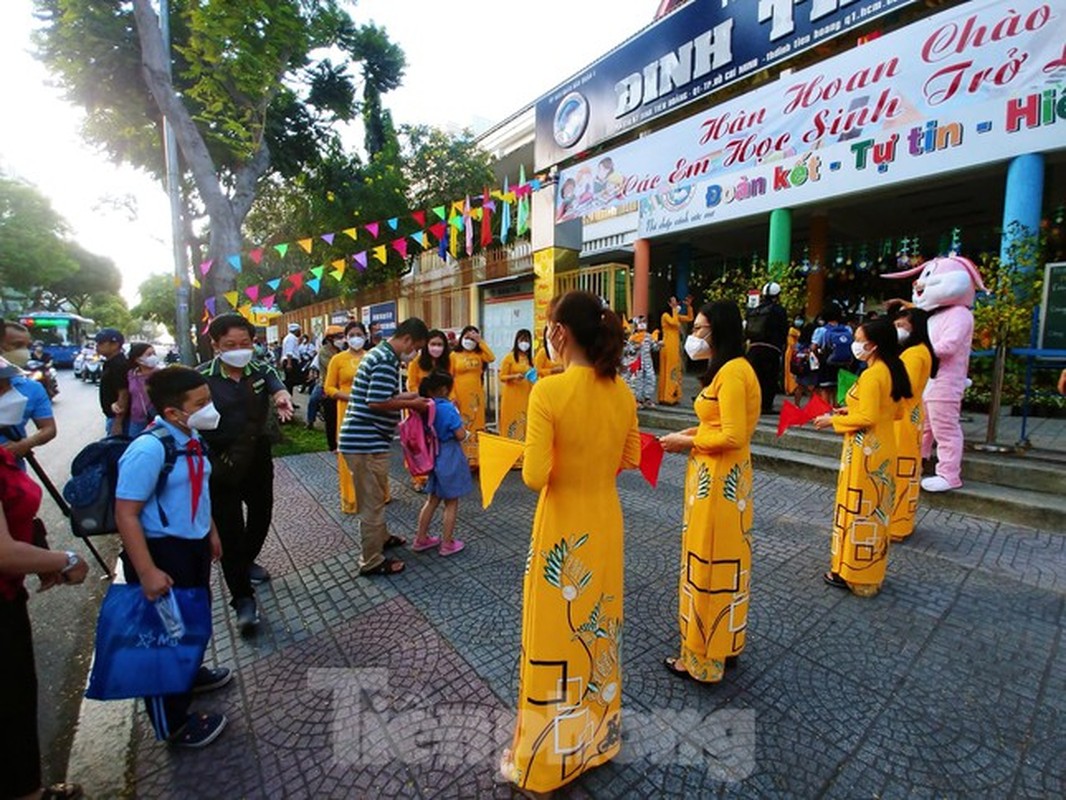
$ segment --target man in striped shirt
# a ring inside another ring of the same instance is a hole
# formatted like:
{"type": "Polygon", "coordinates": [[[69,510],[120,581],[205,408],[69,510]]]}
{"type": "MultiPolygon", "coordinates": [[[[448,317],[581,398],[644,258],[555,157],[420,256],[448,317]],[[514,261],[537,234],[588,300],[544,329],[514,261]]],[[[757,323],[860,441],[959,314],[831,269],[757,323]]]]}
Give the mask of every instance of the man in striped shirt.
{"type": "Polygon", "coordinates": [[[404,569],[404,561],[385,557],[383,552],[386,547],[404,544],[403,539],[389,536],[384,516],[391,446],[402,409],[426,412],[431,401],[411,392],[401,392],[400,364],[411,361],[429,338],[427,326],[420,318],[409,318],[399,325],[390,339],[377,345],[361,361],[352,385],[348,407],[338,435],[338,451],[342,453],[353,476],[358,501],[363,553],[360,562],[360,574],[396,574],[404,569]]]}

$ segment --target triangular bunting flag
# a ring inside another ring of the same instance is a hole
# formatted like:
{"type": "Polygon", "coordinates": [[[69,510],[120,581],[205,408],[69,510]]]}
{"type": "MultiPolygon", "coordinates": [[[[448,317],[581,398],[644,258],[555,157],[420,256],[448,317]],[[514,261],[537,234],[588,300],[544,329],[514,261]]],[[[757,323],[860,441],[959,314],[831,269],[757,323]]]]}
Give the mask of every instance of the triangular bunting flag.
{"type": "Polygon", "coordinates": [[[274,291],[276,291],[280,285],[281,281],[280,277],[275,279],[269,280],[265,283],[274,291]]]}
{"type": "Polygon", "coordinates": [[[391,246],[399,253],[401,257],[406,258],[407,256],[407,240],[402,238],[391,241],[391,246]]]}
{"type": "Polygon", "coordinates": [[[261,305],[268,310],[272,309],[275,303],[275,295],[271,294],[266,296],[261,299],[261,305]]]}
{"type": "Polygon", "coordinates": [[[319,291],[321,282],[321,278],[316,277],[316,278],[307,281],[307,287],[311,288],[313,292],[317,295],[319,291]]]}
{"type": "Polygon", "coordinates": [[[418,210],[411,212],[411,216],[416,223],[420,227],[425,227],[425,223],[426,217],[425,212],[421,210],[418,210]]]}
{"type": "Polygon", "coordinates": [[[844,405],[846,398],[849,391],[858,379],[857,375],[849,371],[841,369],[838,374],[837,393],[837,405],[844,405]]]}
{"type": "Polygon", "coordinates": [[[432,211],[440,220],[444,221],[446,218],[446,213],[445,206],[441,205],[433,208],[432,211]]]}
{"type": "Polygon", "coordinates": [[[214,317],[216,313],[216,297],[207,297],[204,302],[205,309],[210,316],[210,317],[214,317]]]}
{"type": "Polygon", "coordinates": [[[488,508],[504,478],[524,452],[524,442],[506,438],[480,431],[477,435],[479,462],[479,480],[482,496],[483,508],[488,508]]]}
{"type": "Polygon", "coordinates": [[[342,280],[346,271],[346,263],[342,260],[338,262],[334,262],[335,264],[339,263],[340,264],[337,268],[330,272],[330,274],[333,278],[339,282],[342,280]]]}
{"type": "Polygon", "coordinates": [[[339,269],[343,271],[346,267],[346,263],[344,259],[338,259],[331,262],[331,266],[335,269],[339,269]]]}
{"type": "Polygon", "coordinates": [[[376,239],[378,235],[379,223],[375,222],[364,225],[364,228],[370,233],[372,237],[376,239]]]}
{"type": "Polygon", "coordinates": [[[251,286],[245,289],[245,293],[253,302],[257,302],[259,297],[260,288],[257,284],[256,286],[251,286]]]}
{"type": "Polygon", "coordinates": [[[228,263],[232,266],[235,271],[240,272],[242,271],[241,258],[239,254],[234,254],[227,256],[228,263]]]}
{"type": "Polygon", "coordinates": [[[190,285],[194,288],[198,289],[202,288],[200,281],[193,276],[190,279],[190,285]]]}
{"type": "Polygon", "coordinates": [[[253,321],[252,312],[252,304],[248,303],[240,306],[237,310],[240,314],[250,321],[253,321]]]}
{"type": "Polygon", "coordinates": [[[445,222],[439,222],[429,227],[429,232],[439,241],[445,236],[446,226],[445,222]]]}
{"type": "Polygon", "coordinates": [[[427,234],[423,231],[417,233],[411,234],[409,238],[415,243],[423,249],[427,247],[427,234]]]}
{"type": "Polygon", "coordinates": [[[319,266],[312,269],[310,271],[316,278],[321,279],[322,276],[325,270],[325,265],[319,266]]]}
{"type": "Polygon", "coordinates": [[[396,231],[398,227],[398,218],[394,217],[387,220],[388,226],[394,231],[396,231]]]}
{"type": "Polygon", "coordinates": [[[652,488],[656,488],[664,451],[657,437],[647,433],[640,433],[641,447],[641,458],[639,468],[643,476],[652,488]]]}
{"type": "Polygon", "coordinates": [[[332,245],[335,237],[335,233],[322,234],[320,238],[326,242],[327,244],[332,245]]]}
{"type": "Polygon", "coordinates": [[[360,271],[364,271],[367,267],[367,255],[366,251],[362,251],[353,255],[353,259],[355,262],[357,267],[360,271]]]}
{"type": "Polygon", "coordinates": [[[342,231],[342,232],[353,240],[357,239],[357,228],[349,228],[342,231]]]}
{"type": "Polygon", "coordinates": [[[223,294],[223,296],[229,305],[231,309],[235,309],[237,306],[238,295],[237,291],[231,291],[223,294]]]}
{"type": "Polygon", "coordinates": [[[372,249],[372,251],[374,256],[379,262],[383,264],[387,263],[387,254],[385,245],[381,245],[372,249]]]}
{"type": "Polygon", "coordinates": [[[449,222],[452,228],[458,231],[462,230],[464,226],[464,222],[463,218],[461,214],[456,214],[450,218],[449,222]]]}
{"type": "Polygon", "coordinates": [[[290,287],[282,291],[284,297],[287,302],[291,302],[292,297],[296,290],[296,287],[290,287]]]}
{"type": "Polygon", "coordinates": [[[287,280],[291,283],[293,287],[298,288],[302,287],[304,282],[304,276],[302,272],[297,272],[299,273],[294,273],[288,276],[287,280]]]}
{"type": "Polygon", "coordinates": [[[280,257],[284,258],[286,254],[289,247],[288,243],[274,245],[274,249],[279,253],[280,257]]]}
{"type": "Polygon", "coordinates": [[[200,264],[201,275],[204,276],[209,272],[213,263],[213,259],[208,259],[200,264]]]}
{"type": "Polygon", "coordinates": [[[312,250],[313,244],[313,239],[309,238],[305,238],[297,241],[298,246],[302,249],[307,253],[310,254],[312,250]]]}
{"type": "Polygon", "coordinates": [[[248,253],[249,257],[253,262],[254,264],[258,265],[261,263],[263,256],[263,252],[264,252],[262,248],[255,248],[248,253]]]}

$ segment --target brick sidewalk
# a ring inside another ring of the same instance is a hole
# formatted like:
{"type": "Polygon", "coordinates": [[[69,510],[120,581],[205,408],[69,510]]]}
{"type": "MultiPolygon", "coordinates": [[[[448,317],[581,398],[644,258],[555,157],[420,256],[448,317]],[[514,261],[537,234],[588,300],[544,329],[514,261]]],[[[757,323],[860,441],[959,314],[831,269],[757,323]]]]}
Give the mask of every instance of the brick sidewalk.
{"type": "MultiPolygon", "coordinates": [[[[738,665],[718,687],[701,686],[667,675],[660,660],[675,651],[682,458],[666,457],[659,489],[652,490],[633,472],[619,479],[626,523],[623,756],[558,793],[565,797],[1046,797],[1066,795],[1066,647],[1063,643],[1066,537],[938,512],[926,512],[912,541],[893,550],[884,592],[866,602],[824,585],[832,490],[815,484],[761,473],[756,480],[756,533],[748,643],[738,665]]],[[[215,636],[209,662],[236,668],[237,678],[227,689],[198,699],[196,708],[225,710],[231,723],[219,741],[202,752],[174,752],[154,742],[144,714],[138,712],[133,741],[133,792],[144,798],[511,797],[493,775],[499,751],[508,741],[517,677],[522,573],[536,497],[512,473],[486,512],[475,495],[461,503],[459,533],[468,550],[454,558],[404,552],[409,568],[397,578],[356,578],[357,524],[337,512],[335,460],[325,453],[277,461],[275,531],[261,559],[276,577],[258,590],[264,620],[254,641],[236,637],[220,576],[216,573],[215,636]]],[[[395,461],[390,530],[410,536],[421,498],[410,491],[395,461]]]]}

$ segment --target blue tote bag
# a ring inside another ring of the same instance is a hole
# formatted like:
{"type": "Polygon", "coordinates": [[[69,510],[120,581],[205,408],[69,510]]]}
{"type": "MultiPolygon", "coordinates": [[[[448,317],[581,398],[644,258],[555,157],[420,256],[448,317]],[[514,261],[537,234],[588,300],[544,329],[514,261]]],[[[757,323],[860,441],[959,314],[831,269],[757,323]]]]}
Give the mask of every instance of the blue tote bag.
{"type": "Polygon", "coordinates": [[[177,604],[184,631],[179,639],[173,636],[173,620],[164,621],[155,605],[145,598],[140,585],[112,584],[101,607],[96,630],[95,653],[86,696],[91,699],[109,700],[185,693],[190,690],[204,655],[212,629],[209,591],[205,588],[172,588],[170,592],[177,604]]]}

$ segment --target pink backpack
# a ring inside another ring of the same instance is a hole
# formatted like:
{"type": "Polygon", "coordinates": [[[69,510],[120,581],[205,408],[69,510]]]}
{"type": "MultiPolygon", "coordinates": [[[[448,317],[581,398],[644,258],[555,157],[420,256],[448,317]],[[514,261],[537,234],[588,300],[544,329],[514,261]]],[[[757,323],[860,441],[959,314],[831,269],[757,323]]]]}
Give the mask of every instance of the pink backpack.
{"type": "Polygon", "coordinates": [[[439,451],[439,442],[433,424],[435,417],[435,402],[429,406],[427,419],[417,412],[410,412],[399,426],[399,439],[407,468],[413,477],[428,475],[433,469],[436,456],[439,451]]]}

